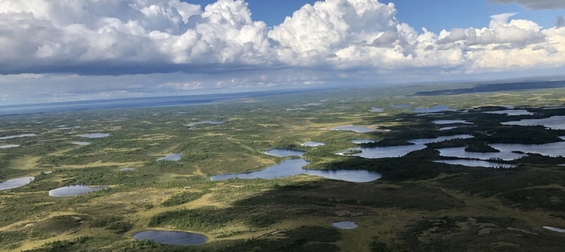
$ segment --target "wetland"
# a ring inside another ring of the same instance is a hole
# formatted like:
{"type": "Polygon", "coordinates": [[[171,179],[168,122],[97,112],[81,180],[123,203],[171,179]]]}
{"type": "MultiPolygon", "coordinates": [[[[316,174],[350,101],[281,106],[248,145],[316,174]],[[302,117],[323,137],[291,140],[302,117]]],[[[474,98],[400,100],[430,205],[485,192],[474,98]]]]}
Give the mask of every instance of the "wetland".
{"type": "Polygon", "coordinates": [[[97,109],[0,116],[0,146],[18,146],[0,150],[0,251],[211,251],[561,251],[565,245],[562,230],[565,225],[565,151],[562,119],[565,115],[565,88],[475,93],[471,84],[453,84],[454,92],[435,93],[439,88],[432,85],[317,91],[233,99],[187,106],[97,109]],[[67,127],[77,132],[70,135],[67,127]]]}

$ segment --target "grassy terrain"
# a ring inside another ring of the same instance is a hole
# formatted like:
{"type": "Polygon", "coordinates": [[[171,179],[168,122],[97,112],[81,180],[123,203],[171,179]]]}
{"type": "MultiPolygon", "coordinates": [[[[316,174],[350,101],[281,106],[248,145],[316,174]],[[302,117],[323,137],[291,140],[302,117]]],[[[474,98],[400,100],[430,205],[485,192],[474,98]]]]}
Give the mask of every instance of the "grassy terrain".
{"type": "Polygon", "coordinates": [[[507,126],[500,123],[527,118],[541,118],[565,114],[565,109],[543,109],[544,105],[565,105],[565,88],[431,96],[416,93],[450,88],[446,85],[392,88],[340,90],[261,97],[199,106],[88,111],[0,117],[0,136],[32,134],[36,136],[0,140],[0,144],[20,144],[18,148],[0,149],[0,181],[34,175],[34,182],[20,188],[0,191],[0,251],[541,251],[562,251],[564,234],[545,230],[543,226],[565,227],[565,166],[565,158],[532,155],[510,163],[518,166],[514,169],[492,169],[449,165],[432,162],[440,158],[437,148],[462,147],[474,152],[492,152],[489,143],[540,144],[558,142],[565,132],[541,127],[507,126]],[[261,154],[272,147],[307,151],[303,157],[311,163],[307,169],[361,169],[382,173],[382,179],[366,183],[352,183],[304,175],[268,180],[244,180],[210,181],[209,177],[220,174],[255,171],[278,163],[286,159],[261,154]],[[398,158],[369,159],[333,154],[356,146],[350,140],[371,139],[380,141],[366,146],[406,145],[412,139],[457,135],[470,134],[475,138],[428,144],[427,148],[398,158]],[[142,230],[185,230],[205,235],[210,239],[205,245],[178,246],[132,240],[131,235],[142,230]],[[109,189],[73,197],[54,198],[48,196],[48,190],[76,184],[107,185],[109,189]],[[409,112],[414,108],[435,106],[444,105],[463,110],[423,116],[409,112]],[[482,113],[501,109],[509,105],[534,112],[533,116],[508,116],[482,113]],[[446,131],[438,130],[443,126],[432,124],[433,120],[464,120],[474,123],[446,131]],[[330,129],[341,125],[363,125],[378,130],[364,134],[330,129]],[[338,230],[330,224],[339,221],[354,221],[360,226],[353,230],[338,230]],[[108,138],[88,139],[77,136],[85,133],[111,133],[108,138]],[[160,158],[173,153],[183,154],[180,161],[155,161],[160,158]],[[309,141],[324,142],[325,147],[304,147],[300,144],[309,141]],[[224,121],[224,124],[198,124],[189,128],[188,124],[202,121],[224,121]],[[400,104],[410,104],[410,108],[392,108],[400,104]],[[369,112],[373,108],[384,108],[383,112],[369,112]],[[91,143],[85,146],[74,145],[78,141],[91,143]],[[133,171],[121,172],[124,167],[132,167],[133,171]]]}

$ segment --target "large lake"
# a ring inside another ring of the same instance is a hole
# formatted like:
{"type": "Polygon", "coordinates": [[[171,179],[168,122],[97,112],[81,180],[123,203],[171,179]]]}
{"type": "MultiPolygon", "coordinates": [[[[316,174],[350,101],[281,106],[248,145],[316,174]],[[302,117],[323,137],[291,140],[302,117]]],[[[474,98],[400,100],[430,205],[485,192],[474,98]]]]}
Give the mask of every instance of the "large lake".
{"type": "Polygon", "coordinates": [[[458,139],[464,139],[473,138],[473,135],[456,135],[452,136],[444,136],[435,138],[421,139],[416,139],[408,141],[414,144],[413,145],[393,146],[380,147],[360,148],[353,148],[346,151],[337,153],[339,155],[357,156],[370,159],[389,158],[403,157],[404,156],[411,152],[421,150],[427,148],[426,144],[451,140],[458,139]],[[351,154],[346,154],[350,152],[351,154]]]}
{"type": "Polygon", "coordinates": [[[505,125],[509,125],[530,126],[543,126],[547,128],[558,130],[565,130],[565,116],[554,116],[552,117],[540,119],[525,119],[518,121],[503,122],[502,124],[505,125]]]}
{"type": "Polygon", "coordinates": [[[473,160],[460,159],[456,160],[437,160],[433,162],[455,165],[460,165],[470,167],[475,167],[494,168],[515,168],[516,166],[514,165],[499,163],[480,160],[473,160]]]}
{"type": "Polygon", "coordinates": [[[291,160],[286,160],[279,164],[255,172],[231,174],[220,175],[211,177],[212,182],[213,181],[225,180],[234,178],[247,179],[273,179],[287,177],[302,174],[324,177],[328,179],[341,180],[360,183],[373,181],[381,178],[381,174],[364,170],[315,170],[303,169],[302,167],[310,163],[302,159],[289,159],[291,160]]]}
{"type": "Polygon", "coordinates": [[[30,183],[34,180],[34,177],[25,177],[21,178],[13,179],[2,182],[0,182],[0,191],[5,190],[21,187],[30,183]]]}
{"type": "Polygon", "coordinates": [[[148,240],[153,241],[157,243],[175,245],[197,245],[206,243],[209,239],[207,237],[202,235],[188,232],[176,231],[167,231],[150,230],[136,233],[132,237],[137,240],[148,240]]]}

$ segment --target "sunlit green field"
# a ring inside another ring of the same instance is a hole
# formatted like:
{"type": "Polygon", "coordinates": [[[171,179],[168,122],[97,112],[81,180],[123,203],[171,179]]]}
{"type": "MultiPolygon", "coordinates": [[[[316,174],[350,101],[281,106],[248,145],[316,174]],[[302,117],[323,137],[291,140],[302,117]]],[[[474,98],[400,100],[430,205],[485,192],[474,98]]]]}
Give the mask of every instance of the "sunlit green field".
{"type": "Polygon", "coordinates": [[[544,106],[565,104],[565,89],[546,89],[516,92],[479,93],[420,97],[417,92],[449,88],[448,84],[324,91],[233,100],[214,104],[180,107],[100,110],[0,117],[0,137],[25,134],[36,136],[0,140],[0,145],[17,144],[17,148],[0,149],[0,181],[29,176],[36,177],[33,182],[20,188],[0,191],[0,251],[355,251],[563,251],[565,234],[546,230],[542,226],[565,227],[565,166],[565,158],[532,155],[513,162],[518,168],[502,169],[467,167],[435,163],[439,156],[438,148],[449,147],[481,148],[493,141],[528,144],[560,141],[565,131],[523,126],[503,126],[501,122],[530,117],[486,114],[481,112],[511,106],[530,110],[538,118],[565,114],[564,108],[546,110],[544,106]],[[355,183],[304,175],[273,179],[210,181],[212,175],[257,171],[287,159],[262,154],[272,148],[303,150],[309,169],[362,169],[382,173],[382,179],[366,183],[355,183]],[[470,134],[475,138],[428,144],[427,148],[398,158],[368,159],[334,154],[358,146],[350,140],[363,139],[381,140],[377,145],[404,145],[411,139],[439,137],[446,134],[470,134]],[[183,230],[205,235],[210,239],[203,245],[178,246],[133,240],[132,234],[145,230],[183,230]],[[49,197],[48,191],[64,185],[109,185],[107,190],[70,197],[49,197]],[[442,133],[432,120],[470,120],[474,125],[442,133]],[[419,116],[410,110],[444,104],[461,111],[419,116]],[[330,130],[341,125],[361,125],[377,130],[370,134],[330,130]],[[360,226],[352,230],[335,229],[331,224],[340,221],[354,221],[360,226]],[[85,133],[111,133],[107,138],[90,139],[77,136],[85,133]],[[180,161],[156,161],[175,152],[182,155],[180,161]],[[308,141],[323,142],[325,147],[305,147],[300,144],[308,141]],[[223,120],[223,124],[199,124],[189,128],[188,123],[223,120]],[[384,108],[384,112],[369,112],[373,108],[384,108]],[[90,142],[83,147],[72,142],[90,142]],[[391,107],[400,104],[411,105],[401,108],[391,107]],[[122,172],[127,167],[134,170],[122,172]]]}

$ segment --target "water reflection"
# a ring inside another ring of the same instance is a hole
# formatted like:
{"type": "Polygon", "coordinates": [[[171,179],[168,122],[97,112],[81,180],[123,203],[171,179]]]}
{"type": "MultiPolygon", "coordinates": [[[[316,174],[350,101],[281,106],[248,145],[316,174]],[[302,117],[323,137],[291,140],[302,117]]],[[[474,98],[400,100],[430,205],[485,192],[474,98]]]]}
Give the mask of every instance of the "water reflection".
{"type": "Polygon", "coordinates": [[[176,231],[166,231],[148,230],[150,231],[145,231],[134,234],[132,237],[137,240],[149,240],[157,243],[175,245],[197,245],[206,243],[209,239],[207,237],[202,235],[188,232],[176,231]]]}
{"type": "Polygon", "coordinates": [[[412,111],[412,112],[417,113],[433,113],[451,111],[456,111],[455,109],[451,109],[449,106],[443,105],[439,105],[437,106],[436,106],[428,108],[417,108],[413,110],[412,111]]]}
{"type": "Polygon", "coordinates": [[[191,123],[186,126],[190,128],[193,127],[197,125],[203,124],[216,125],[224,124],[226,122],[222,121],[200,121],[202,122],[191,123]]]}
{"type": "Polygon", "coordinates": [[[13,179],[2,182],[0,182],[0,191],[5,190],[21,187],[30,183],[34,180],[34,177],[25,177],[21,178],[13,179]]]}
{"type": "Polygon", "coordinates": [[[264,152],[262,153],[269,155],[279,157],[286,157],[297,156],[301,156],[306,152],[296,150],[284,149],[271,149],[264,152]]]}
{"type": "Polygon", "coordinates": [[[437,125],[455,124],[473,124],[473,123],[463,120],[436,120],[432,122],[437,125]]]}
{"type": "Polygon", "coordinates": [[[525,119],[518,121],[503,122],[502,124],[505,125],[532,126],[543,126],[547,128],[558,130],[565,130],[565,116],[552,116],[554,117],[539,119],[525,119]]]}
{"type": "Polygon", "coordinates": [[[340,126],[332,128],[332,130],[347,131],[353,131],[359,133],[367,133],[375,131],[376,130],[372,129],[362,126],[356,126],[348,125],[346,126],[340,126]]]}
{"type": "Polygon", "coordinates": [[[67,186],[55,189],[49,191],[49,196],[54,197],[61,197],[74,196],[78,195],[106,189],[109,187],[105,186],[94,186],[78,185],[75,185],[71,186],[67,186]]]}
{"type": "Polygon", "coordinates": [[[19,138],[28,137],[32,137],[37,135],[35,134],[19,134],[21,135],[16,135],[0,137],[0,140],[5,140],[19,138]]]}
{"type": "Polygon", "coordinates": [[[21,146],[17,144],[7,144],[9,145],[4,145],[0,146],[0,149],[3,149],[16,148],[21,146]]]}
{"type": "Polygon", "coordinates": [[[92,139],[105,138],[111,135],[108,133],[90,133],[88,134],[77,135],[80,137],[88,138],[92,139]]]}
{"type": "Polygon", "coordinates": [[[460,165],[470,167],[476,167],[495,168],[515,168],[516,166],[514,165],[499,163],[480,160],[471,160],[460,159],[456,160],[437,160],[433,162],[455,165],[460,165]]]}
{"type": "Polygon", "coordinates": [[[318,147],[326,145],[324,144],[326,143],[318,142],[304,142],[306,143],[302,143],[301,146],[310,147],[318,147]]]}
{"type": "Polygon", "coordinates": [[[181,159],[182,154],[172,154],[168,155],[164,157],[157,159],[157,161],[180,161],[181,159]]]}
{"type": "Polygon", "coordinates": [[[354,222],[349,221],[345,221],[343,222],[336,222],[332,223],[332,226],[340,229],[344,229],[349,230],[357,228],[359,225],[354,222]]]}
{"type": "Polygon", "coordinates": [[[535,114],[526,110],[510,109],[506,110],[490,111],[486,111],[482,113],[493,114],[499,114],[511,116],[522,116],[529,115],[533,115],[535,114]]]}
{"type": "Polygon", "coordinates": [[[311,170],[301,168],[309,163],[302,159],[292,159],[290,160],[286,160],[281,163],[264,169],[259,171],[247,173],[231,174],[220,175],[211,177],[212,181],[226,180],[231,178],[250,179],[273,179],[287,177],[302,174],[325,177],[323,178],[361,183],[373,181],[382,178],[379,173],[362,170],[311,170]]]}
{"type": "Polygon", "coordinates": [[[494,159],[499,160],[510,161],[519,159],[525,156],[525,154],[514,153],[509,151],[501,152],[469,152],[465,151],[465,147],[455,147],[453,148],[446,148],[438,149],[440,156],[445,157],[450,157],[471,159],[488,160],[492,160],[494,159]]]}

